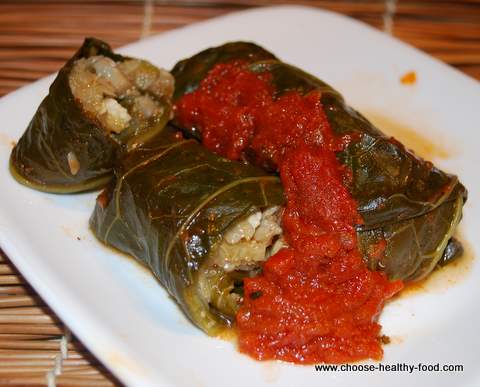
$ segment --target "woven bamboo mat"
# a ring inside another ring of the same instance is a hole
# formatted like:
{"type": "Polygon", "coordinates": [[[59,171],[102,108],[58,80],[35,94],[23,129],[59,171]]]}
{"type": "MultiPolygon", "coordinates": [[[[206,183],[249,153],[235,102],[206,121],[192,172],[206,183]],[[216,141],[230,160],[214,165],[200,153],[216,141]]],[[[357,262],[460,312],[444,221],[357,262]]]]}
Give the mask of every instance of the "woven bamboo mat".
{"type": "MultiPolygon", "coordinates": [[[[2,0],[0,4],[0,96],[59,69],[72,54],[87,35],[106,40],[116,47],[146,36],[238,10],[259,6],[286,3],[273,0],[243,0],[115,1],[17,1],[2,0]]],[[[99,386],[120,384],[74,337],[16,270],[8,259],[0,252],[0,385],[59,385],[70,386],[84,385],[99,386]]],[[[388,32],[454,66],[475,78],[480,79],[480,0],[447,1],[443,0],[410,1],[406,0],[339,0],[307,0],[295,3],[321,7],[348,15],[388,32]]]]}
{"type": "Polygon", "coordinates": [[[19,386],[111,386],[120,384],[85,348],[70,332],[61,322],[23,278],[0,249],[0,385],[19,386]]]}

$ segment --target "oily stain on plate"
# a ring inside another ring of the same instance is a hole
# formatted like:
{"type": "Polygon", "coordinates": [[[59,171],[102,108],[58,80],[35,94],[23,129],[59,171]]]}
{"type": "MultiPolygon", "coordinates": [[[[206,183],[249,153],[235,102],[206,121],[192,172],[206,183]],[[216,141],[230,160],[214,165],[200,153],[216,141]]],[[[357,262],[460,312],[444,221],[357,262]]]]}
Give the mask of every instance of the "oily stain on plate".
{"type": "MultiPolygon", "coordinates": [[[[434,141],[431,135],[422,134],[422,131],[425,132],[425,128],[413,128],[406,125],[380,113],[374,111],[368,112],[363,113],[376,127],[388,135],[393,137],[405,145],[405,147],[411,150],[417,155],[427,160],[440,159],[447,159],[454,156],[456,152],[445,145],[443,141],[434,141]]],[[[438,139],[438,135],[434,136],[438,139]]]]}
{"type": "Polygon", "coordinates": [[[460,233],[457,233],[456,238],[461,241],[464,248],[464,252],[462,256],[454,261],[445,266],[440,267],[432,272],[426,279],[407,285],[405,289],[400,293],[399,298],[414,296],[417,294],[434,293],[444,293],[450,288],[459,284],[466,280],[471,272],[471,269],[474,263],[474,257],[475,255],[472,246],[464,239],[460,233]]]}
{"type": "Polygon", "coordinates": [[[79,235],[75,232],[73,231],[71,227],[64,225],[61,226],[61,227],[63,231],[67,236],[71,238],[79,240],[78,239],[79,235]]]}
{"type": "Polygon", "coordinates": [[[16,145],[16,142],[8,136],[5,134],[0,132],[0,145],[5,146],[12,148],[16,145]]]}
{"type": "Polygon", "coordinates": [[[132,375],[136,375],[139,377],[146,374],[145,369],[139,364],[133,360],[129,357],[125,356],[119,352],[115,351],[106,351],[102,357],[111,368],[116,369],[122,369],[128,372],[132,375]]]}

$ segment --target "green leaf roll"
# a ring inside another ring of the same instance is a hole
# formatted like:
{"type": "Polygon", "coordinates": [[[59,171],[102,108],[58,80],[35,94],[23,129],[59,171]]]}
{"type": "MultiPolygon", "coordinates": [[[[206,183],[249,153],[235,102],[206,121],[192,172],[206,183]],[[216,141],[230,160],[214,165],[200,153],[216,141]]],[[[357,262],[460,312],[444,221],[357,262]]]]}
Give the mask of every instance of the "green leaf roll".
{"type": "Polygon", "coordinates": [[[170,98],[173,92],[173,80],[167,71],[159,69],[145,61],[126,57],[113,53],[109,45],[97,39],[87,38],[81,47],[59,72],[33,118],[12,152],[10,160],[10,172],[19,182],[37,190],[59,193],[67,193],[90,190],[104,186],[113,175],[113,169],[120,152],[127,151],[150,139],[163,128],[170,117],[170,98]]]}
{"type": "MultiPolygon", "coordinates": [[[[174,95],[174,102],[187,93],[194,91],[201,81],[216,64],[239,60],[247,63],[252,72],[267,72],[271,73],[275,98],[292,89],[302,95],[314,90],[320,91],[322,105],[335,136],[348,136],[350,141],[343,151],[337,153],[337,159],[352,172],[352,180],[348,187],[351,194],[358,204],[358,211],[365,222],[357,227],[361,252],[372,270],[384,270],[391,279],[401,279],[405,281],[418,280],[428,275],[439,263],[443,264],[461,254],[461,244],[452,238],[461,217],[463,206],[467,198],[467,192],[456,176],[445,173],[407,149],[397,140],[384,134],[359,113],[347,105],[340,93],[314,76],[276,59],[274,55],[252,43],[236,42],[206,50],[178,63],[172,71],[177,86],[174,95]],[[385,254],[380,257],[375,257],[374,248],[381,240],[386,242],[385,254]]],[[[268,155],[259,154],[247,147],[242,158],[252,164],[261,167],[267,172],[276,174],[276,166],[268,161],[268,155]]],[[[202,139],[201,127],[185,127],[174,121],[175,125],[184,132],[187,137],[202,139]]]]}
{"type": "Polygon", "coordinates": [[[243,277],[254,275],[259,266],[259,261],[265,260],[279,240],[280,229],[278,225],[280,209],[284,202],[283,189],[278,177],[269,175],[257,168],[225,159],[210,152],[193,139],[185,140],[168,126],[163,133],[148,143],[132,151],[121,161],[116,169],[116,178],[99,197],[93,214],[90,220],[91,229],[100,241],[134,257],[149,267],[194,323],[209,334],[217,334],[234,320],[242,290],[235,287],[243,277]],[[238,241],[248,233],[248,227],[251,233],[245,240],[238,241]]]}

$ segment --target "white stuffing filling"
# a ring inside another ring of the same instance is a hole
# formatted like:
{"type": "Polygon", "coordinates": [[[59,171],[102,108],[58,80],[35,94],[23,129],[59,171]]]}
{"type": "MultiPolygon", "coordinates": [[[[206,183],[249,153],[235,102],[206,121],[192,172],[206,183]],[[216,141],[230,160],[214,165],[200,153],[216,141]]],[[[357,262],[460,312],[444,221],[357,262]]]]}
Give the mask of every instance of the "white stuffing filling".
{"type": "Polygon", "coordinates": [[[282,230],[280,223],[283,208],[276,206],[272,206],[263,211],[257,211],[232,226],[226,231],[221,240],[214,248],[209,259],[200,271],[197,285],[198,293],[205,303],[211,306],[224,316],[233,317],[242,299],[240,294],[234,289],[239,278],[256,275],[262,263],[282,248],[287,246],[282,236],[282,230]]]}
{"type": "Polygon", "coordinates": [[[146,120],[164,115],[165,109],[159,100],[163,98],[167,100],[171,98],[174,87],[174,80],[172,75],[165,70],[157,68],[146,61],[133,59],[128,59],[122,62],[116,62],[108,57],[100,56],[93,56],[87,59],[83,58],[76,61],[70,74],[69,83],[72,93],[87,115],[97,120],[105,131],[117,134],[128,128],[138,129],[141,125],[147,125],[146,120]]]}
{"type": "Polygon", "coordinates": [[[102,117],[108,128],[115,133],[119,133],[127,127],[132,117],[130,115],[126,109],[118,103],[115,99],[111,98],[105,98],[100,106],[99,113],[102,117]]]}
{"type": "MultiPolygon", "coordinates": [[[[282,229],[279,224],[280,218],[280,208],[275,206],[269,208],[262,212],[258,211],[233,226],[226,232],[221,241],[215,250],[213,257],[213,263],[227,272],[234,270],[243,270],[256,265],[265,260],[271,255],[270,247],[274,238],[282,234],[282,229]]],[[[281,238],[275,241],[277,250],[279,245],[281,238]]]]}

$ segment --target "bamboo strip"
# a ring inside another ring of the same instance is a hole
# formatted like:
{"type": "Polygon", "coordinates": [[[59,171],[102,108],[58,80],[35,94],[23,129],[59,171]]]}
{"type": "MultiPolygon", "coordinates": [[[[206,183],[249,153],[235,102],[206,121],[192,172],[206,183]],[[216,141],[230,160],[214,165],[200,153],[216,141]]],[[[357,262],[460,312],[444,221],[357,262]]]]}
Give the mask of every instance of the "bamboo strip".
{"type": "Polygon", "coordinates": [[[394,25],[394,32],[398,32],[414,34],[421,36],[429,36],[446,39],[454,39],[459,38],[473,40],[478,40],[480,37],[479,33],[480,31],[480,23],[456,22],[450,21],[441,23],[437,21],[427,20],[417,20],[397,18],[396,17],[394,25]]]}
{"type": "Polygon", "coordinates": [[[453,2],[437,2],[429,4],[423,1],[414,1],[416,2],[402,0],[397,2],[396,11],[396,15],[406,15],[412,17],[418,17],[422,16],[430,18],[441,18],[445,20],[451,20],[452,18],[456,18],[476,20],[480,17],[480,8],[475,4],[463,4],[459,1],[453,2]]]}
{"type": "Polygon", "coordinates": [[[0,9],[3,15],[3,19],[7,24],[20,23],[28,25],[33,24],[39,24],[53,22],[58,25],[81,25],[82,18],[86,25],[100,22],[102,19],[105,26],[116,25],[135,26],[140,25],[143,19],[143,14],[138,13],[120,12],[113,13],[112,18],[105,18],[105,10],[97,9],[96,12],[87,12],[81,8],[71,9],[70,11],[56,12],[38,12],[37,9],[29,7],[22,7],[15,12],[10,10],[1,4],[0,9]],[[26,13],[31,13],[31,19],[25,16],[26,13]],[[58,21],[62,18],[66,18],[67,22],[58,21]]]}
{"type": "Polygon", "coordinates": [[[66,385],[73,385],[71,386],[77,385],[82,386],[86,385],[101,386],[111,386],[116,384],[112,381],[106,379],[104,375],[102,375],[96,378],[90,378],[85,375],[66,375],[62,374],[56,378],[57,385],[61,386],[66,385]]]}
{"type": "Polygon", "coordinates": [[[16,296],[8,295],[10,296],[0,295],[0,311],[4,308],[24,307],[31,306],[44,306],[43,301],[39,297],[30,295],[20,295],[16,296]]]}
{"type": "MultiPolygon", "coordinates": [[[[24,48],[37,47],[35,48],[43,47],[51,49],[59,48],[72,47],[76,48],[80,46],[86,34],[89,36],[93,35],[89,30],[87,34],[86,30],[83,34],[70,37],[66,37],[60,38],[52,36],[53,37],[48,37],[38,34],[34,35],[26,34],[18,34],[14,36],[3,35],[1,39],[0,45],[2,49],[7,48],[13,48],[17,50],[20,50],[24,48]]],[[[129,40],[134,40],[139,37],[137,33],[131,33],[130,36],[124,36],[120,39],[114,36],[104,37],[102,32],[98,31],[96,36],[103,39],[108,40],[111,45],[117,45],[129,40]]]]}
{"type": "Polygon", "coordinates": [[[16,272],[17,271],[14,271],[11,265],[7,264],[0,264],[0,275],[8,274],[12,274],[16,272]]]}
{"type": "MultiPolygon", "coordinates": [[[[295,4],[314,6],[332,10],[343,13],[362,13],[369,12],[382,13],[384,9],[384,3],[382,0],[374,1],[336,1],[303,0],[299,1],[296,1],[295,4]]],[[[203,7],[207,8],[216,8],[220,5],[233,7],[237,9],[246,7],[275,5],[286,4],[291,4],[291,1],[279,0],[231,0],[227,1],[209,0],[196,1],[184,0],[174,0],[176,1],[164,2],[161,3],[174,4],[179,8],[184,7],[199,8],[203,7]]]]}
{"type": "MultiPolygon", "coordinates": [[[[46,71],[38,70],[28,70],[20,68],[8,68],[4,62],[0,66],[1,77],[7,79],[15,79],[31,81],[35,80],[44,76],[47,74],[54,72],[60,68],[65,61],[61,61],[54,67],[52,67],[46,71]]],[[[6,273],[0,273],[1,275],[6,273]]]]}
{"type": "Polygon", "coordinates": [[[416,46],[433,51],[436,50],[447,50],[456,51],[460,50],[465,51],[480,51],[480,40],[478,41],[458,40],[442,41],[434,38],[424,37],[423,36],[419,37],[412,35],[405,34],[401,34],[402,40],[410,40],[414,41],[416,46]]]}
{"type": "MultiPolygon", "coordinates": [[[[34,387],[46,386],[46,378],[40,376],[36,378],[28,378],[16,377],[12,379],[8,379],[8,387],[23,387],[27,386],[34,387]]],[[[82,381],[70,380],[57,379],[56,385],[60,387],[91,386],[97,386],[101,387],[106,386],[110,386],[115,385],[107,381],[99,383],[95,381],[91,382],[90,381],[83,383],[82,381]]],[[[0,383],[3,381],[0,379],[0,383]]]]}
{"type": "MultiPolygon", "coordinates": [[[[69,26],[67,30],[63,27],[54,25],[44,25],[31,24],[33,25],[25,24],[19,25],[15,23],[9,24],[0,24],[0,34],[7,36],[12,40],[21,36],[29,35],[35,37],[34,41],[37,41],[38,34],[42,34],[43,37],[48,36],[55,37],[61,34],[65,38],[77,38],[85,35],[87,30],[85,25],[73,26],[69,26]]],[[[112,37],[115,39],[138,39],[138,32],[136,28],[126,29],[124,25],[113,26],[106,30],[104,25],[92,23],[92,24],[88,26],[88,34],[91,36],[95,36],[101,34],[105,37],[112,37]]],[[[4,37],[2,36],[2,42],[4,37]]]]}
{"type": "Polygon", "coordinates": [[[107,379],[106,379],[104,375],[100,375],[95,378],[91,378],[87,375],[82,374],[77,376],[75,375],[69,375],[65,376],[62,374],[56,378],[57,386],[84,386],[84,385],[88,386],[92,385],[93,386],[106,386],[119,385],[118,382],[116,383],[107,379]]]}
{"type": "Polygon", "coordinates": [[[57,335],[63,335],[63,329],[60,325],[54,324],[28,324],[0,324],[0,333],[5,334],[18,334],[23,333],[27,334],[44,335],[48,336],[57,335]]]}
{"type": "Polygon", "coordinates": [[[83,386],[83,385],[106,386],[119,385],[119,383],[109,379],[103,374],[96,378],[90,378],[85,375],[66,375],[62,374],[56,378],[57,385],[61,386],[66,385],[74,385],[72,386],[78,385],[83,386]]]}
{"type": "Polygon", "coordinates": [[[48,307],[42,306],[34,306],[30,307],[20,307],[4,308],[0,308],[0,316],[16,316],[19,318],[30,316],[36,316],[43,315],[47,316],[51,313],[48,307]]]}
{"type": "Polygon", "coordinates": [[[82,366],[84,367],[80,367],[73,369],[65,369],[65,371],[61,373],[67,374],[71,374],[80,373],[91,375],[93,377],[94,377],[101,373],[100,370],[92,367],[88,367],[82,366]]]}
{"type": "Polygon", "coordinates": [[[18,314],[11,315],[7,314],[7,315],[0,314],[0,324],[53,324],[59,322],[58,318],[52,315],[16,315],[18,314]]]}
{"type": "MultiPolygon", "coordinates": [[[[181,27],[197,21],[205,20],[203,18],[199,19],[191,19],[179,18],[163,20],[155,15],[152,19],[152,23],[151,34],[155,34],[170,30],[171,29],[181,27]]],[[[383,24],[382,20],[378,17],[370,17],[366,16],[364,17],[359,17],[360,20],[378,28],[381,28],[383,24]]],[[[223,12],[222,14],[213,15],[218,16],[223,15],[223,12]]]]}
{"type": "MultiPolygon", "coordinates": [[[[44,359],[55,358],[59,352],[58,348],[54,350],[46,350],[42,351],[36,350],[11,350],[13,349],[5,350],[0,350],[0,359],[6,357],[20,359],[44,359]]],[[[79,352],[74,350],[69,350],[68,354],[68,358],[75,359],[87,358],[83,352],[79,352]]],[[[89,359],[88,359],[92,365],[98,361],[89,359]]]]}
{"type": "MultiPolygon", "coordinates": [[[[16,367],[20,367],[22,368],[26,366],[39,367],[46,367],[48,371],[48,369],[55,365],[55,358],[47,359],[25,359],[3,358],[0,364],[0,372],[4,369],[10,369],[16,367]]],[[[62,362],[62,367],[85,366],[89,366],[90,364],[87,360],[81,359],[64,359],[62,362]]]]}
{"type": "MultiPolygon", "coordinates": [[[[9,14],[4,12],[0,6],[0,9],[3,13],[2,20],[4,20],[6,25],[13,25],[21,23],[24,26],[29,26],[33,24],[48,24],[58,22],[59,18],[65,17],[69,17],[69,25],[75,28],[82,26],[82,21],[84,26],[97,26],[102,25],[103,20],[103,27],[113,26],[117,28],[123,26],[132,30],[137,28],[141,25],[142,17],[140,16],[126,15],[115,15],[110,21],[104,17],[104,11],[98,15],[86,14],[85,15],[79,14],[62,15],[48,14],[35,14],[35,20],[33,19],[29,20],[24,17],[17,14],[9,14]]],[[[29,9],[25,11],[31,13],[29,12],[35,13],[34,10],[29,9]]]]}
{"type": "MultiPolygon", "coordinates": [[[[23,279],[20,277],[16,275],[2,275],[4,276],[0,276],[0,285],[16,285],[24,283],[23,279]]],[[[10,85],[17,85],[20,83],[12,81],[10,85]]],[[[7,83],[4,81],[2,81],[3,84],[7,83]]]]}
{"type": "MultiPolygon", "coordinates": [[[[59,351],[59,345],[60,345],[58,340],[48,340],[50,341],[44,340],[33,341],[11,340],[6,340],[1,342],[0,343],[0,349],[14,349],[19,350],[23,349],[32,350],[47,350],[51,349],[59,351]]],[[[69,342],[67,349],[74,348],[69,342]]]]}
{"type": "Polygon", "coordinates": [[[438,52],[435,56],[439,59],[454,65],[457,64],[475,64],[480,63],[480,52],[464,53],[450,53],[452,52],[444,53],[438,52]]]}
{"type": "Polygon", "coordinates": [[[23,286],[4,286],[0,285],[0,295],[23,295],[29,293],[30,293],[30,289],[27,288],[23,286]]]}
{"type": "MultiPolygon", "coordinates": [[[[27,334],[22,332],[22,333],[0,333],[0,341],[5,340],[45,340],[58,339],[58,336],[49,334],[50,335],[34,334],[27,334]]],[[[0,364],[1,362],[1,356],[0,358],[0,364]]],[[[0,332],[1,332],[1,328],[0,327],[0,332]]]]}
{"type": "MultiPolygon", "coordinates": [[[[450,0],[421,0],[422,2],[433,3],[449,3],[452,1],[450,0]]],[[[476,5],[480,5],[480,0],[461,0],[463,4],[464,3],[467,3],[476,5]]]]}
{"type": "Polygon", "coordinates": [[[97,374],[93,374],[89,373],[86,369],[82,372],[66,372],[59,375],[72,380],[83,380],[96,381],[105,380],[106,376],[105,375],[106,371],[102,372],[100,372],[97,374]]]}
{"type": "MultiPolygon", "coordinates": [[[[80,1],[72,3],[67,1],[50,2],[46,1],[30,1],[32,2],[9,0],[3,0],[0,7],[3,11],[21,15],[22,10],[29,10],[34,12],[39,15],[43,14],[52,15],[74,16],[80,14],[93,17],[99,17],[103,15],[98,12],[107,9],[111,12],[111,15],[136,16],[143,17],[143,6],[142,2],[131,2],[131,4],[125,4],[105,5],[98,1],[92,5],[80,1]]],[[[59,22],[68,23],[68,20],[59,20],[59,22]]],[[[105,18],[105,22],[112,22],[109,18],[105,18]]],[[[28,17],[29,15],[22,14],[24,18],[28,17]]]]}
{"type": "MultiPolygon", "coordinates": [[[[29,365],[19,366],[11,365],[13,366],[5,365],[0,365],[0,375],[8,375],[24,373],[47,372],[51,370],[52,366],[48,365],[29,365]]],[[[70,370],[74,370],[81,367],[76,365],[68,365],[62,366],[62,374],[67,374],[70,370]]],[[[92,367],[87,367],[86,369],[90,370],[95,371],[92,367]]]]}
{"type": "MultiPolygon", "coordinates": [[[[27,385],[30,386],[46,386],[46,376],[42,374],[35,376],[14,375],[7,377],[0,377],[0,385],[7,385],[7,383],[9,387],[23,387],[27,385]]],[[[77,378],[65,377],[61,375],[56,378],[58,386],[97,386],[101,387],[106,386],[112,386],[116,384],[107,379],[103,380],[91,380],[78,380],[77,378]]]]}
{"type": "Polygon", "coordinates": [[[53,59],[39,58],[35,60],[34,65],[30,62],[13,59],[14,60],[8,59],[2,60],[0,63],[0,69],[4,69],[9,70],[15,69],[19,71],[32,71],[32,67],[35,67],[35,71],[39,71],[43,73],[53,72],[57,70],[61,67],[64,62],[62,59],[53,59]]]}
{"type": "Polygon", "coordinates": [[[26,360],[31,359],[35,360],[36,359],[55,359],[59,352],[58,349],[54,351],[53,350],[49,351],[30,351],[8,350],[10,351],[1,350],[0,355],[0,359],[22,359],[26,360]]]}
{"type": "Polygon", "coordinates": [[[0,385],[7,385],[10,387],[23,387],[27,386],[32,387],[44,387],[46,384],[46,378],[39,376],[33,376],[29,377],[22,377],[4,378],[0,378],[0,385]]]}
{"type": "Polygon", "coordinates": [[[74,53],[76,49],[70,48],[63,48],[59,49],[55,48],[27,48],[18,50],[14,49],[0,49],[0,60],[7,59],[15,59],[17,60],[21,58],[28,59],[40,57],[41,58],[45,58],[52,59],[54,58],[63,59],[71,57],[74,53]]]}

